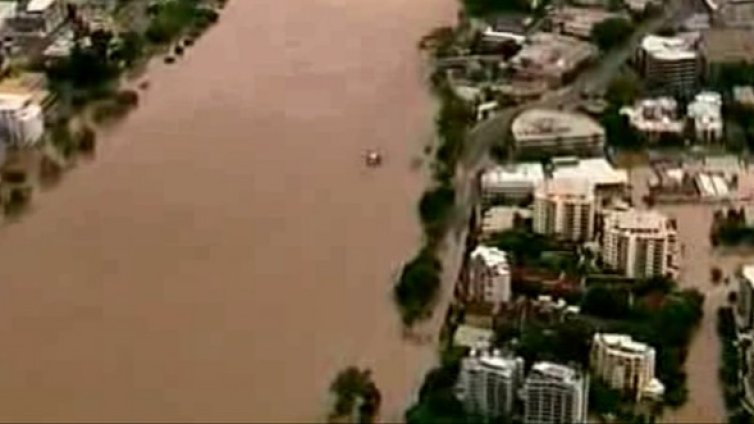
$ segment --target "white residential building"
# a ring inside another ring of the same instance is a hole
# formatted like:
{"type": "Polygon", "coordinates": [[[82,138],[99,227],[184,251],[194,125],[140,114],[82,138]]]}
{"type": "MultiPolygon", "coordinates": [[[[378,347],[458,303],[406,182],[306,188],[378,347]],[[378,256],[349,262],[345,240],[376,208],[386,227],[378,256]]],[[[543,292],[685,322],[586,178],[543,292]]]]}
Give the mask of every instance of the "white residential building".
{"type": "Polygon", "coordinates": [[[655,378],[655,349],[647,344],[634,341],[627,335],[598,333],[594,335],[590,357],[590,364],[595,375],[613,389],[635,394],[638,398],[660,398],[664,392],[664,387],[660,381],[655,378]]]}
{"type": "Polygon", "coordinates": [[[0,140],[13,145],[31,145],[36,143],[42,138],[44,131],[44,119],[42,107],[32,101],[31,95],[25,94],[0,93],[0,140]]]}
{"type": "Polygon", "coordinates": [[[470,256],[468,290],[466,300],[473,302],[481,302],[496,305],[511,301],[511,277],[507,254],[497,248],[480,245],[476,247],[470,256]]]}
{"type": "Polygon", "coordinates": [[[624,211],[611,211],[605,215],[603,225],[601,254],[606,265],[630,278],[646,278],[675,273],[678,267],[677,259],[676,231],[671,222],[666,216],[656,211],[646,210],[629,209],[624,211]]]}
{"type": "Polygon", "coordinates": [[[594,233],[595,217],[595,197],[592,183],[585,179],[563,179],[549,179],[540,184],[535,191],[534,200],[533,228],[536,233],[557,236],[564,239],[574,241],[587,241],[592,239],[594,233]]]}
{"type": "Polygon", "coordinates": [[[620,109],[620,114],[627,117],[631,126],[649,138],[655,140],[665,134],[677,136],[682,136],[685,126],[685,120],[678,116],[678,106],[676,100],[671,97],[660,97],[640,100],[632,106],[626,106],[620,109]]]}
{"type": "Polygon", "coordinates": [[[653,35],[645,36],[637,53],[636,61],[640,72],[650,88],[670,94],[691,94],[698,84],[700,75],[702,71],[702,60],[697,48],[701,37],[698,33],[683,33],[672,37],[653,35]]]}
{"type": "Polygon", "coordinates": [[[558,29],[561,33],[578,37],[584,39],[590,39],[591,37],[593,28],[607,19],[624,17],[622,14],[610,12],[603,8],[592,8],[580,7],[562,6],[554,10],[549,16],[554,27],[558,29]]]}
{"type": "Polygon", "coordinates": [[[539,362],[534,364],[525,381],[522,393],[524,404],[524,424],[579,424],[586,423],[588,399],[588,377],[567,366],[546,362],[539,362]]]}
{"type": "Polygon", "coordinates": [[[722,96],[718,93],[714,92],[702,92],[697,94],[693,102],[688,105],[687,111],[688,117],[692,120],[695,133],[697,140],[708,142],[713,142],[722,139],[723,135],[722,100],[722,96]]]}
{"type": "Polygon", "coordinates": [[[479,352],[472,349],[471,354],[462,360],[457,387],[458,396],[468,412],[483,415],[490,418],[509,416],[513,411],[517,393],[523,380],[524,364],[522,358],[503,357],[499,351],[489,352],[485,351],[479,352]]]}
{"type": "Polygon", "coordinates": [[[484,172],[481,177],[481,186],[483,197],[486,199],[503,198],[512,199],[523,199],[533,194],[535,188],[545,177],[543,166],[539,163],[519,163],[509,166],[497,166],[489,169],[484,172]]]}
{"type": "Polygon", "coordinates": [[[529,152],[548,153],[552,155],[576,153],[586,153],[591,154],[602,151],[605,140],[605,132],[602,126],[587,115],[547,109],[529,109],[518,115],[512,123],[511,130],[516,147],[519,152],[529,152]]]}

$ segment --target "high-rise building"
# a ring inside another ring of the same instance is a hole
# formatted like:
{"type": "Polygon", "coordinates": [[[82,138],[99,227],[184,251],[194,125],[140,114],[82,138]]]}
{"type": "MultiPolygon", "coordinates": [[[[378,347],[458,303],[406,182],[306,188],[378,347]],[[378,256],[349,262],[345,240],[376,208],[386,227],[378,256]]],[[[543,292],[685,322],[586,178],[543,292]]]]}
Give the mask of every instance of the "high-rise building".
{"type": "Polygon", "coordinates": [[[598,333],[594,335],[590,360],[591,367],[596,376],[610,387],[625,392],[633,393],[639,398],[660,398],[664,391],[664,387],[660,381],[655,378],[655,349],[644,343],[633,341],[629,335],[598,333]]]}
{"type": "Polygon", "coordinates": [[[509,265],[506,253],[494,247],[480,245],[471,253],[469,267],[469,281],[466,299],[467,301],[482,302],[499,305],[499,304],[510,301],[511,295],[511,278],[509,265]]]}
{"type": "Polygon", "coordinates": [[[670,37],[651,35],[644,37],[636,55],[636,63],[639,70],[650,89],[657,93],[676,95],[690,95],[696,90],[702,72],[703,62],[697,48],[700,38],[698,33],[685,33],[670,37]]]}
{"type": "Polygon", "coordinates": [[[595,220],[595,196],[592,182],[583,178],[555,178],[542,182],[535,191],[534,198],[534,205],[533,228],[536,233],[555,236],[572,241],[588,241],[593,237],[595,220]]]}
{"type": "Polygon", "coordinates": [[[671,221],[661,213],[654,211],[644,211],[633,209],[618,211],[611,211],[605,215],[603,223],[601,255],[606,265],[630,278],[646,278],[655,276],[674,275],[677,269],[676,231],[671,221]]]}
{"type": "Polygon", "coordinates": [[[483,415],[487,417],[495,417],[510,416],[514,409],[518,391],[523,380],[524,363],[522,358],[503,357],[498,350],[493,352],[472,350],[470,355],[462,360],[457,389],[458,396],[468,412],[483,415]]]}
{"type": "Polygon", "coordinates": [[[588,376],[584,376],[573,368],[548,362],[535,363],[525,381],[522,392],[524,405],[524,424],[574,424],[586,422],[588,397],[588,376]]]}

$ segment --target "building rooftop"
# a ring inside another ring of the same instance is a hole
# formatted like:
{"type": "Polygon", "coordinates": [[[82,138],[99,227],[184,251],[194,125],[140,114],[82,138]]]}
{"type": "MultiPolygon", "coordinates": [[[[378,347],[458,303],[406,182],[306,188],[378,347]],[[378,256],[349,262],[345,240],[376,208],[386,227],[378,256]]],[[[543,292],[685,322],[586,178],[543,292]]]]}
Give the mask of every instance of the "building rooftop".
{"type": "Polygon", "coordinates": [[[515,357],[502,355],[499,350],[490,351],[486,349],[478,350],[472,349],[468,357],[464,359],[465,363],[473,367],[482,367],[495,370],[498,374],[502,374],[511,377],[515,375],[515,373],[523,367],[523,360],[515,357]]]}
{"type": "Polygon", "coordinates": [[[545,137],[577,138],[598,136],[604,137],[604,128],[587,115],[550,109],[529,109],[518,115],[512,123],[511,131],[516,142],[524,142],[530,139],[536,140],[545,137]]]}
{"type": "Polygon", "coordinates": [[[507,271],[508,269],[508,261],[506,252],[494,247],[479,245],[472,251],[471,256],[472,259],[480,258],[488,268],[492,268],[501,269],[507,271]]]}
{"type": "Polygon", "coordinates": [[[620,114],[627,116],[632,126],[642,132],[661,133],[682,133],[685,125],[684,121],[678,117],[678,109],[677,102],[672,97],[659,97],[639,100],[632,106],[625,106],[620,109],[620,114]]]}
{"type": "Polygon", "coordinates": [[[667,229],[668,225],[668,218],[661,213],[653,210],[646,210],[630,209],[623,211],[613,211],[607,216],[612,228],[637,231],[642,233],[657,232],[667,229]]]}
{"type": "Polygon", "coordinates": [[[754,29],[732,28],[715,28],[704,31],[702,38],[702,47],[706,60],[710,62],[726,62],[730,63],[735,62],[754,62],[754,29]]]}
{"type": "Polygon", "coordinates": [[[543,181],[537,188],[535,196],[544,197],[579,198],[589,199],[593,197],[593,184],[589,179],[583,178],[556,178],[543,181]]]}
{"type": "Polygon", "coordinates": [[[533,364],[530,376],[534,374],[551,379],[566,382],[571,382],[580,379],[579,373],[571,367],[550,362],[543,361],[533,364]]]}
{"type": "Polygon", "coordinates": [[[482,230],[483,234],[491,234],[501,232],[511,228],[513,228],[516,214],[523,218],[531,218],[531,211],[528,209],[505,206],[496,206],[490,208],[485,211],[482,220],[482,230]]]}
{"type": "Polygon", "coordinates": [[[738,103],[742,105],[749,106],[754,106],[754,87],[750,86],[737,86],[733,88],[733,94],[734,100],[738,103]]]}
{"type": "Polygon", "coordinates": [[[694,59],[698,56],[695,45],[699,37],[698,33],[691,32],[689,33],[683,33],[676,36],[669,37],[656,35],[648,35],[643,38],[641,45],[642,49],[648,54],[659,60],[664,60],[669,61],[694,59]]]}
{"type": "Polygon", "coordinates": [[[516,183],[525,182],[535,184],[545,179],[543,166],[539,163],[517,163],[509,166],[496,166],[487,170],[482,174],[481,181],[483,187],[504,185],[512,182],[516,183]]]}
{"type": "Polygon", "coordinates": [[[510,61],[514,68],[521,72],[539,74],[555,77],[561,77],[564,73],[569,72],[597,54],[597,48],[589,43],[575,38],[553,33],[538,32],[528,37],[521,50],[510,61]]]}
{"type": "Polygon", "coordinates": [[[489,347],[494,337],[494,333],[492,330],[463,324],[456,329],[454,336],[454,345],[476,349],[484,349],[489,347]]]}
{"type": "Polygon", "coordinates": [[[596,185],[623,185],[628,184],[628,175],[626,171],[614,168],[606,159],[602,158],[579,159],[574,157],[562,157],[551,160],[554,166],[552,174],[555,179],[583,178],[589,180],[596,185]]]}
{"type": "Polygon", "coordinates": [[[27,12],[41,12],[49,8],[56,0],[30,0],[26,8],[27,12]]]}
{"type": "Polygon", "coordinates": [[[650,351],[654,350],[652,347],[644,343],[634,341],[631,336],[622,334],[614,334],[598,333],[594,335],[594,342],[597,343],[601,342],[608,346],[611,349],[620,351],[624,353],[635,354],[645,354],[650,351]]]}

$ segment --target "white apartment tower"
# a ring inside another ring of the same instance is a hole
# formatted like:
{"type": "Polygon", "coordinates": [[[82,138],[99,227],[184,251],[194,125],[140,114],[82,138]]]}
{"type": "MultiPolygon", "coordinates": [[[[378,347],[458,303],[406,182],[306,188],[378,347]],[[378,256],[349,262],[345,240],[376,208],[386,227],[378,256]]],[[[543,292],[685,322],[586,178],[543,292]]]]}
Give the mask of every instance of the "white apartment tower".
{"type": "Polygon", "coordinates": [[[526,379],[522,392],[524,404],[524,424],[578,424],[586,422],[588,397],[588,377],[567,366],[546,362],[535,363],[526,379]]]}
{"type": "Polygon", "coordinates": [[[662,396],[664,388],[661,382],[655,378],[655,349],[644,343],[633,341],[630,336],[618,334],[604,334],[598,333],[594,335],[590,360],[593,372],[611,388],[625,392],[633,393],[639,398],[658,398],[662,396]]]}
{"type": "Polygon", "coordinates": [[[676,231],[669,219],[657,211],[642,211],[633,209],[622,211],[613,211],[606,214],[603,225],[602,244],[602,259],[610,267],[623,273],[627,278],[646,278],[674,273],[677,267],[676,236],[676,231]]]}
{"type": "Polygon", "coordinates": [[[522,358],[503,357],[499,351],[489,352],[480,352],[472,350],[470,355],[462,360],[457,389],[457,393],[466,410],[470,413],[480,414],[489,417],[498,417],[509,416],[513,411],[517,393],[523,381],[524,363],[522,358]]]}
{"type": "Polygon", "coordinates": [[[595,221],[595,198],[593,184],[586,178],[556,178],[542,182],[535,191],[534,198],[534,205],[533,228],[536,233],[557,236],[567,240],[576,241],[587,241],[593,237],[595,221]]]}
{"type": "Polygon", "coordinates": [[[469,280],[467,301],[482,302],[498,305],[511,300],[511,278],[508,260],[506,253],[494,247],[480,245],[471,253],[469,267],[469,280]]]}
{"type": "Polygon", "coordinates": [[[639,48],[636,59],[639,70],[647,84],[652,88],[667,94],[674,94],[689,95],[694,91],[698,84],[702,68],[702,60],[697,50],[699,35],[695,33],[685,33],[670,37],[651,35],[644,37],[639,48]]]}
{"type": "Polygon", "coordinates": [[[739,326],[744,330],[748,330],[754,327],[754,265],[745,265],[737,275],[739,285],[738,296],[736,304],[739,326]]]}

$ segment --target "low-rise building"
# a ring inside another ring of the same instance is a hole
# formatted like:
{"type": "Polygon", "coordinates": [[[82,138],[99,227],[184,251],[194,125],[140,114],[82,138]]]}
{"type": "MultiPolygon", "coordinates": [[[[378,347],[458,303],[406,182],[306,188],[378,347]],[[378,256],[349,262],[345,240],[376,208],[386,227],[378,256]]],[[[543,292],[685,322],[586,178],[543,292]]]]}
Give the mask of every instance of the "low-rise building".
{"type": "Polygon", "coordinates": [[[486,303],[499,306],[503,303],[510,301],[512,293],[511,288],[511,275],[507,254],[497,248],[480,245],[472,251],[468,267],[469,273],[466,301],[474,303],[486,303]]]}
{"type": "Polygon", "coordinates": [[[523,380],[524,364],[522,358],[505,357],[498,351],[493,352],[472,350],[471,354],[462,360],[457,387],[457,396],[464,405],[467,412],[482,415],[488,418],[496,418],[510,416],[513,412],[517,394],[523,380]]]}
{"type": "Polygon", "coordinates": [[[589,156],[601,153],[605,142],[605,130],[600,124],[588,116],[583,114],[547,109],[529,109],[518,115],[512,123],[511,130],[516,150],[522,153],[557,155],[562,154],[580,154],[589,156]]]}
{"type": "Polygon", "coordinates": [[[591,38],[593,28],[607,19],[625,17],[621,14],[608,11],[602,8],[591,8],[564,6],[554,10],[549,17],[555,29],[564,34],[586,39],[591,38]]]}
{"type": "Polygon", "coordinates": [[[531,210],[523,208],[506,206],[494,206],[485,210],[482,215],[481,222],[481,235],[482,239],[486,239],[495,234],[500,233],[515,227],[517,219],[522,220],[531,218],[531,210]]]}
{"type": "Polygon", "coordinates": [[[513,165],[503,166],[497,166],[489,169],[484,172],[481,177],[481,188],[483,196],[486,200],[502,199],[522,200],[532,195],[536,186],[545,179],[544,169],[540,163],[518,163],[513,165]]]}
{"type": "Polygon", "coordinates": [[[549,362],[538,362],[533,365],[531,370],[525,381],[522,391],[524,406],[524,416],[523,423],[528,424],[581,424],[586,422],[589,390],[588,376],[583,375],[573,368],[549,362]]]}
{"type": "Polygon", "coordinates": [[[555,236],[569,241],[588,241],[592,239],[594,233],[596,202],[592,183],[585,179],[549,179],[540,184],[535,191],[534,200],[533,229],[536,233],[555,236]]]}
{"type": "Polygon", "coordinates": [[[596,196],[606,198],[612,195],[622,195],[626,191],[629,182],[628,173],[624,170],[615,168],[604,158],[584,158],[580,159],[575,157],[558,157],[552,159],[552,179],[585,179],[592,182],[596,196]]]}
{"type": "Polygon", "coordinates": [[[598,54],[597,48],[590,43],[559,34],[540,32],[528,37],[519,52],[509,61],[518,78],[529,80],[544,80],[552,87],[556,87],[570,80],[578,71],[598,54]]]}
{"type": "Polygon", "coordinates": [[[590,357],[590,362],[592,369],[596,376],[612,388],[627,393],[635,394],[637,399],[646,398],[660,398],[664,393],[664,387],[660,381],[655,378],[655,349],[644,343],[637,342],[627,335],[598,333],[594,335],[590,357]]]}
{"type": "Polygon", "coordinates": [[[677,246],[677,234],[673,223],[664,215],[656,211],[630,209],[622,211],[611,211],[606,214],[603,221],[601,257],[607,266],[622,273],[628,278],[646,278],[676,273],[678,267],[677,246]]]}
{"type": "Polygon", "coordinates": [[[638,69],[651,90],[660,93],[687,96],[697,90],[703,67],[702,58],[698,51],[700,37],[699,33],[689,32],[670,37],[655,35],[649,35],[644,37],[638,50],[635,60],[638,69]]]}
{"type": "Polygon", "coordinates": [[[704,0],[712,12],[714,21],[718,26],[732,28],[754,28],[754,0],[704,0]]]}
{"type": "Polygon", "coordinates": [[[649,139],[655,141],[660,139],[667,135],[676,136],[681,137],[685,128],[685,122],[683,118],[678,115],[678,106],[676,100],[671,97],[659,97],[657,98],[644,99],[637,102],[632,106],[625,106],[621,108],[620,113],[628,118],[630,125],[649,139]]]}
{"type": "Polygon", "coordinates": [[[722,139],[723,135],[722,97],[719,93],[706,91],[697,94],[693,101],[688,105],[687,112],[693,126],[696,139],[700,141],[709,142],[713,142],[722,139]]]}

